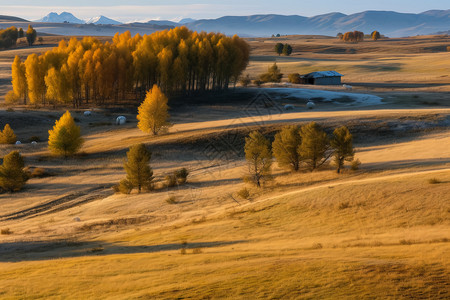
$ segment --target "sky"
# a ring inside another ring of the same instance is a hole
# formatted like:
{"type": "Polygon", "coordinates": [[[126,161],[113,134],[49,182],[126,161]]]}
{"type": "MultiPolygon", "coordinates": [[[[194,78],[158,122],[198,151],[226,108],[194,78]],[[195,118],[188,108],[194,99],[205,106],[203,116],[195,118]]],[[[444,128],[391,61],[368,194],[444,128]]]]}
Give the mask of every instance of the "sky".
{"type": "Polygon", "coordinates": [[[417,13],[433,9],[450,10],[450,0],[429,0],[425,1],[413,0],[309,0],[220,0],[196,0],[192,1],[168,0],[76,0],[69,1],[63,0],[0,0],[0,15],[7,15],[20,17],[30,20],[37,20],[51,12],[60,13],[64,11],[70,12],[80,19],[88,19],[99,15],[103,15],[122,22],[143,21],[154,19],[167,20],[178,20],[182,18],[207,19],[230,15],[237,16],[259,14],[274,14],[312,16],[334,12],[340,12],[348,14],[369,10],[385,10],[409,13],[417,13]]]}

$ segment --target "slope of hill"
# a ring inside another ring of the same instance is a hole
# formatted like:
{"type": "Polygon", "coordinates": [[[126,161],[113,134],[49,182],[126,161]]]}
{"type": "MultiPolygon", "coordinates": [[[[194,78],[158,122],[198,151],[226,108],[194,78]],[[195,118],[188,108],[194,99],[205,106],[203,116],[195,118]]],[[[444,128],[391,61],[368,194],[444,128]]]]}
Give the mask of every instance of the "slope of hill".
{"type": "Polygon", "coordinates": [[[28,22],[30,21],[21,18],[12,16],[0,15],[0,22],[12,22],[10,21],[17,22],[28,22]]]}
{"type": "Polygon", "coordinates": [[[197,30],[219,31],[228,34],[238,34],[246,36],[266,36],[279,33],[283,35],[296,34],[337,35],[335,33],[356,30],[367,32],[377,30],[388,36],[396,37],[423,34],[429,34],[434,32],[445,31],[450,27],[450,10],[435,10],[418,14],[400,13],[389,11],[368,11],[347,15],[340,13],[331,13],[307,18],[300,16],[266,15],[242,16],[229,16],[216,19],[200,20],[194,22],[186,23],[188,27],[197,30]]]}
{"type": "Polygon", "coordinates": [[[85,22],[87,23],[86,24],[105,25],[117,25],[122,24],[122,23],[102,15],[100,16],[94,17],[85,22]]]}
{"type": "Polygon", "coordinates": [[[63,12],[59,14],[55,13],[56,12],[51,12],[46,16],[36,21],[39,22],[58,23],[62,23],[66,22],[67,23],[82,24],[86,23],[82,20],[77,18],[72,14],[68,12],[63,12]]]}

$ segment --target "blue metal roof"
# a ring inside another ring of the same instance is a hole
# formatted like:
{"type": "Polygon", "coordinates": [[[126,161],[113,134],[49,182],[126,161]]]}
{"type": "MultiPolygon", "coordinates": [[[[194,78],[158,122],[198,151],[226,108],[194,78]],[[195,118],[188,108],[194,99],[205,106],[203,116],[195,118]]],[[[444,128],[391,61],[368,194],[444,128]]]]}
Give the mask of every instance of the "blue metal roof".
{"type": "Polygon", "coordinates": [[[345,76],[335,71],[317,71],[319,72],[314,72],[301,76],[304,78],[316,78],[333,77],[340,77],[345,76]]]}

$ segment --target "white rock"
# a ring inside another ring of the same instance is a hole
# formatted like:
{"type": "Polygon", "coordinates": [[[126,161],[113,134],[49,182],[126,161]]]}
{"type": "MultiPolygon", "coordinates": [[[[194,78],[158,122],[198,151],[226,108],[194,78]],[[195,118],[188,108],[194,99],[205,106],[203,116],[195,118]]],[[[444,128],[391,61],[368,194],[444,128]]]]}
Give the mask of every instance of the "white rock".
{"type": "Polygon", "coordinates": [[[33,145],[37,145],[37,142],[36,141],[32,141],[31,144],[33,145]]]}
{"type": "Polygon", "coordinates": [[[315,103],[312,101],[308,101],[306,105],[307,108],[309,109],[313,109],[315,107],[315,103]]]}
{"type": "Polygon", "coordinates": [[[16,141],[15,145],[21,145],[22,144],[21,141],[16,141]]]}
{"type": "Polygon", "coordinates": [[[90,111],[85,111],[84,114],[84,116],[91,116],[92,114],[92,112],[90,111]]]}
{"type": "Polygon", "coordinates": [[[290,104],[288,104],[284,106],[284,109],[287,110],[294,110],[294,106],[290,104]]]}
{"type": "Polygon", "coordinates": [[[116,120],[116,125],[124,125],[126,122],[126,117],[124,116],[118,116],[116,120]]]}

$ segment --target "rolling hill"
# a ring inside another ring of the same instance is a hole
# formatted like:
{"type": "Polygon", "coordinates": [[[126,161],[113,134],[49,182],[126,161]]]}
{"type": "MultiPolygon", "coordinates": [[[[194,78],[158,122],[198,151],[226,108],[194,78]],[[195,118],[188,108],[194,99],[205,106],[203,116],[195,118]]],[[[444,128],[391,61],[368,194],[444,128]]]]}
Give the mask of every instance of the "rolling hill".
{"type": "MultiPolygon", "coordinates": [[[[431,34],[439,32],[447,32],[450,27],[450,10],[431,10],[419,14],[401,13],[390,11],[368,11],[347,15],[336,12],[310,17],[294,15],[289,16],[272,14],[266,15],[238,16],[226,16],[215,19],[204,19],[200,20],[184,19],[179,22],[164,20],[152,20],[145,23],[139,23],[123,24],[133,33],[145,34],[153,31],[158,28],[165,29],[183,25],[195,31],[221,32],[230,35],[238,34],[245,37],[270,36],[274,34],[289,35],[325,35],[334,36],[339,32],[358,30],[367,33],[377,30],[384,35],[391,37],[399,37],[431,34]]],[[[92,28],[78,27],[82,24],[85,26],[85,22],[77,18],[70,13],[64,12],[60,14],[51,13],[38,21],[45,23],[51,23],[52,27],[36,23],[38,31],[56,34],[65,34],[52,24],[62,23],[73,26],[70,35],[114,35],[114,30],[106,30],[102,28],[92,28]]],[[[96,24],[109,25],[119,25],[117,21],[101,16],[88,21],[92,27],[96,24]]],[[[4,19],[2,26],[10,25],[18,26],[13,22],[22,22],[26,20],[13,17],[2,16],[0,20],[4,19]]],[[[120,27],[116,32],[123,32],[120,27]]]]}

